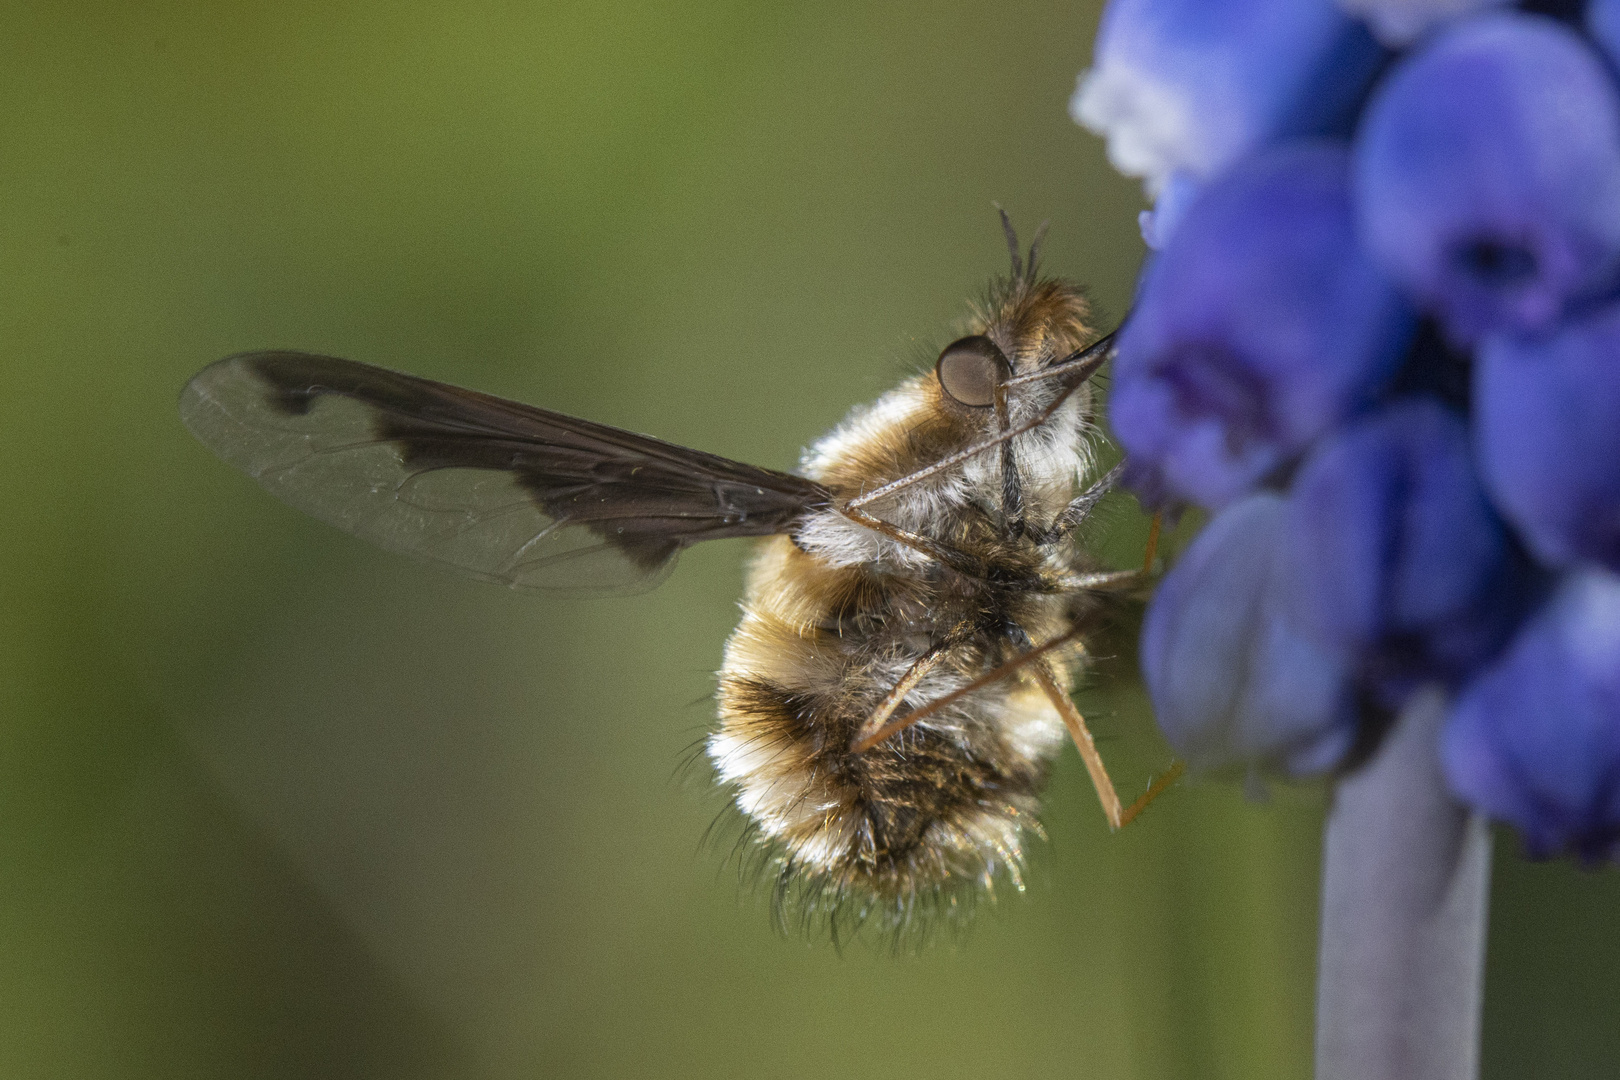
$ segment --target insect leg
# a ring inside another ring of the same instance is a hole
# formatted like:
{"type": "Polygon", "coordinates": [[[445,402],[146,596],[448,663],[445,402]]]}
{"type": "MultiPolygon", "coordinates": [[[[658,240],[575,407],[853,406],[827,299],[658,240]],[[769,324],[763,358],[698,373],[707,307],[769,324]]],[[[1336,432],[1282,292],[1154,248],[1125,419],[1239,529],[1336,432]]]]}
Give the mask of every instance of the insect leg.
{"type": "MultiPolygon", "coordinates": [[[[1152,517],[1145,547],[1142,567],[1138,570],[1103,571],[1081,574],[1067,574],[1050,578],[1045,586],[1046,591],[1061,592],[1096,590],[1109,591],[1130,588],[1149,579],[1154,569],[1162,526],[1163,512],[1155,512],[1152,517]]],[[[1106,492],[1118,470],[1116,469],[1076,499],[1060,514],[1047,538],[1048,542],[1057,539],[1064,526],[1072,528],[1067,519],[1072,511],[1078,520],[1082,520],[1092,504],[1106,492]]]]}
{"type": "Polygon", "coordinates": [[[891,719],[881,727],[852,744],[852,752],[863,752],[883,742],[895,734],[962,698],[1016,672],[1031,663],[1039,660],[1050,652],[1075,640],[1080,634],[1075,629],[1017,656],[980,676],[963,686],[923,705],[900,717],[891,719]]]}
{"type": "Polygon", "coordinates": [[[1122,466],[1116,466],[1070,502],[1054,519],[1052,524],[1041,539],[1042,543],[1051,543],[1062,539],[1071,534],[1093,511],[1100,500],[1114,488],[1122,471],[1122,466]]]}
{"type": "MultiPolygon", "coordinates": [[[[1147,791],[1128,808],[1123,808],[1083,716],[1055,677],[1051,659],[1042,657],[1033,670],[1034,677],[1062,716],[1092,780],[1111,830],[1116,831],[1132,820],[1184,772],[1184,763],[1177,761],[1163,774],[1151,782],[1147,791]]],[[[1014,624],[1009,627],[1011,638],[1028,643],[1028,638],[1021,628],[1014,624]]]]}
{"type": "Polygon", "coordinates": [[[1185,762],[1174,761],[1166,771],[1152,780],[1147,790],[1129,807],[1124,810],[1121,819],[1121,826],[1129,823],[1148,805],[1185,773],[1185,762]]]}
{"type": "Polygon", "coordinates": [[[1095,788],[1111,830],[1118,830],[1125,822],[1123,807],[1084,719],[1069,694],[1062,689],[1054,678],[1046,661],[1035,664],[1032,674],[1063,719],[1086,767],[1095,788]]]}
{"type": "Polygon", "coordinates": [[[852,503],[839,508],[840,512],[851,520],[905,546],[909,547],[953,569],[970,576],[982,577],[983,568],[971,557],[957,549],[905,529],[870,514],[856,507],[852,503]]]}
{"type": "Polygon", "coordinates": [[[1107,592],[1128,590],[1139,585],[1144,578],[1142,571],[1132,569],[1059,575],[1049,578],[1043,583],[1042,591],[1055,593],[1086,591],[1107,592]]]}
{"type": "Polygon", "coordinates": [[[863,723],[851,740],[852,749],[864,749],[862,744],[885,724],[905,698],[945,655],[947,644],[942,643],[933,647],[916,660],[863,723]]]}
{"type": "Polygon", "coordinates": [[[1153,514],[1150,525],[1148,537],[1145,546],[1144,561],[1142,571],[1144,575],[1151,573],[1155,559],[1162,526],[1163,511],[1157,511],[1153,514]]]}
{"type": "MultiPolygon", "coordinates": [[[[1003,526],[1008,536],[1015,539],[1023,535],[1025,531],[1022,479],[1017,466],[1013,441],[1009,437],[1000,444],[1000,464],[1002,476],[1002,510],[1003,526]]],[[[998,384],[995,389],[994,405],[1000,431],[1004,435],[1011,429],[1005,384],[998,384]]]]}
{"type": "Polygon", "coordinates": [[[1080,632],[1075,629],[1017,656],[954,691],[933,700],[900,717],[889,720],[873,732],[871,728],[893,712],[903,698],[944,655],[949,643],[938,647],[916,661],[861,729],[871,732],[852,741],[851,752],[862,753],[961,698],[1031,665],[1032,673],[1063,718],[1092,779],[1112,831],[1127,824],[1184,773],[1184,763],[1178,761],[1152,781],[1147,791],[1129,807],[1123,807],[1085,722],[1069,695],[1058,685],[1049,668],[1049,653],[1075,640],[1080,632]]]}

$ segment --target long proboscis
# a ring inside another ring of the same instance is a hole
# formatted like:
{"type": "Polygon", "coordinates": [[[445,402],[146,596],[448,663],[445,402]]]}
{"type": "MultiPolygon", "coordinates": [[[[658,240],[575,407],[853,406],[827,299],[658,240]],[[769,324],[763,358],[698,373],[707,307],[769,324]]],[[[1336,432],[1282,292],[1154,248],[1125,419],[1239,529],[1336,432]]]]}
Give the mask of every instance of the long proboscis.
{"type": "Polygon", "coordinates": [[[1078,380],[1076,386],[1083,382],[1104,362],[1113,356],[1117,330],[1078,350],[1057,363],[1028,374],[1004,380],[1004,386],[1019,386],[1075,373],[1079,369],[1085,368],[1085,376],[1078,380]],[[1101,354],[1101,360],[1096,359],[1101,354]]]}
{"type": "Polygon", "coordinates": [[[1058,363],[1040,371],[1005,381],[1004,386],[1022,385],[1057,377],[1067,376],[1074,379],[1054,401],[1033,419],[1020,426],[975,444],[920,470],[881,486],[845,503],[845,509],[858,509],[964,462],[979,454],[995,448],[1045,423],[1068,398],[1113,355],[1116,333],[1111,333],[1089,346],[1077,351],[1058,363]]]}

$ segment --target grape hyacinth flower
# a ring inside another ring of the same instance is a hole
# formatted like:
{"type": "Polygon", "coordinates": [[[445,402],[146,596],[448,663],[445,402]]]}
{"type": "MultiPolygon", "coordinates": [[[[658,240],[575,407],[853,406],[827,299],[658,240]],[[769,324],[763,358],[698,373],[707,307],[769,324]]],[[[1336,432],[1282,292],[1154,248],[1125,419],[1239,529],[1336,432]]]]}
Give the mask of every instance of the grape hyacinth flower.
{"type": "Polygon", "coordinates": [[[1396,366],[1411,334],[1412,314],[1389,278],[1363,254],[1355,239],[1347,150],[1327,143],[1307,142],[1256,155],[1211,185],[1190,207],[1173,239],[1146,271],[1133,315],[1121,335],[1111,406],[1114,428],[1127,453],[1128,482],[1155,503],[1173,497],[1217,508],[1238,497],[1299,455],[1313,440],[1369,402],[1396,366]]]}
{"type": "Polygon", "coordinates": [[[1472,466],[1465,419],[1428,395],[1402,399],[1322,440],[1292,482],[1286,526],[1297,580],[1294,618],[1324,642],[1355,657],[1372,693],[1396,708],[1419,682],[1456,682],[1499,652],[1533,585],[1501,521],[1491,508],[1472,466]]]}
{"type": "Polygon", "coordinates": [[[1143,215],[1144,233],[1155,248],[1170,234],[1173,219],[1200,183],[1220,173],[1247,153],[1281,137],[1335,131],[1349,120],[1358,90],[1380,60],[1381,52],[1364,27],[1326,0],[1242,0],[1216,5],[1204,0],[1115,0],[1107,6],[1098,35],[1095,66],[1083,75],[1069,108],[1076,121],[1107,137],[1110,160],[1125,175],[1142,178],[1149,195],[1161,196],[1162,221],[1143,215]]]}
{"type": "Polygon", "coordinates": [[[1571,849],[1589,860],[1620,857],[1620,787],[1614,780],[1620,764],[1620,576],[1590,568],[1570,575],[1552,602],[1527,625],[1508,653],[1495,665],[1484,671],[1459,699],[1443,742],[1443,762],[1452,787],[1496,816],[1519,826],[1531,851],[1545,855],[1571,849]]]}
{"type": "Polygon", "coordinates": [[[1620,572],[1620,377],[1620,304],[1567,323],[1548,339],[1526,340],[1503,336],[1486,341],[1475,368],[1476,444],[1482,471],[1495,500],[1540,560],[1558,568],[1592,560],[1620,572]]]}
{"type": "MultiPolygon", "coordinates": [[[[1576,24],[1459,0],[1347,4],[1398,45],[1390,23],[1409,16],[1429,32],[1377,73],[1337,48],[1348,39],[1315,4],[1250,0],[1222,16],[1182,0],[1114,0],[1107,13],[1089,86],[1130,57],[1141,102],[1092,119],[1118,144],[1167,133],[1152,108],[1172,86],[1188,131],[1222,128],[1229,100],[1251,103],[1223,157],[1189,134],[1175,167],[1202,169],[1199,189],[1144,275],[1120,341],[1110,418],[1127,455],[1127,481],[1152,503],[1190,502],[1219,511],[1264,488],[1287,500],[1304,612],[1293,614],[1325,647],[1354,655],[1361,688],[1397,707],[1418,681],[1435,680],[1462,693],[1526,618],[1542,578],[1598,562],[1620,571],[1620,95],[1612,69],[1576,24]],[[1311,111],[1293,98],[1329,87],[1364,101],[1354,141],[1306,137],[1275,118],[1311,111]],[[1412,348],[1415,317],[1437,324],[1467,376],[1446,388],[1435,349],[1412,348]],[[1199,97],[1212,69],[1242,87],[1199,97]],[[1267,66],[1258,43],[1290,53],[1267,66]]],[[[1197,594],[1195,559],[1155,607],[1196,609],[1170,597],[1197,594]]],[[[1593,5],[1593,27],[1620,27],[1620,0],[1593,5]]],[[[1149,663],[1149,692],[1168,701],[1172,696],[1164,663],[1149,663]]],[[[1152,613],[1148,624],[1170,641],[1169,614],[1152,613]]]]}
{"type": "Polygon", "coordinates": [[[1156,716],[1176,752],[1196,768],[1242,761],[1274,761],[1290,772],[1318,772],[1342,759],[1354,736],[1354,707],[1347,653],[1324,647],[1291,620],[1296,605],[1286,547],[1289,541],[1285,501],[1273,493],[1258,493],[1234,505],[1201,534],[1162,583],[1142,634],[1142,663],[1155,692],[1156,716]]]}
{"type": "Polygon", "coordinates": [[[1120,337],[1109,417],[1126,455],[1125,480],[1149,506],[1201,505],[1214,516],[1162,583],[1144,621],[1142,671],[1166,735],[1196,766],[1332,771],[1337,787],[1325,852],[1317,1078],[1475,1076],[1488,850],[1482,815],[1515,825],[1533,854],[1620,861],[1620,89],[1620,0],[1513,5],[1504,0],[1111,0],[1072,111],[1108,141],[1112,161],[1160,200],[1143,225],[1152,253],[1120,337]]]}
{"type": "Polygon", "coordinates": [[[1611,286],[1620,261],[1620,101],[1600,58],[1574,31],[1550,19],[1503,13],[1468,20],[1447,31],[1393,71],[1372,96],[1357,140],[1357,201],[1362,231],[1369,246],[1419,301],[1438,313],[1453,340],[1469,345],[1491,329],[1534,334],[1548,329],[1575,304],[1611,286]]]}

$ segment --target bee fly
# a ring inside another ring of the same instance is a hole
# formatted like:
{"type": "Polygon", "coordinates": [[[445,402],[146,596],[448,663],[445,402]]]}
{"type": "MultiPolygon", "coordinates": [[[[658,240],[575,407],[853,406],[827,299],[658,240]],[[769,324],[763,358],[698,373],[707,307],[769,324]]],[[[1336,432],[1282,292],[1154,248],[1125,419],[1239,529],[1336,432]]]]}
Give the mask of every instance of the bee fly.
{"type": "Polygon", "coordinates": [[[1108,594],[1134,590],[1143,572],[1096,570],[1073,535],[1111,485],[1112,473],[1083,488],[1097,438],[1089,380],[1112,355],[1113,335],[1095,339],[1079,288],[1036,273],[1040,234],[1025,259],[1003,213],[1013,272],[996,282],[929,373],[909,378],[811,446],[797,476],[745,464],[588,421],[352,361],[287,351],[246,352],[217,362],[190,380],[179,403],[183,421],[204,444],[287,503],[364,539],[515,587],[637,588],[658,582],[687,545],[724,537],[763,537],[748,576],[741,623],[728,641],[719,678],[719,723],[706,752],[775,872],[779,899],[794,893],[819,910],[903,926],[921,905],[957,906],[1005,873],[1019,889],[1024,831],[1037,829],[1038,796],[1067,732],[1081,752],[1111,828],[1121,827],[1174,778],[1176,766],[1131,807],[1122,806],[1069,689],[1108,594]]]}

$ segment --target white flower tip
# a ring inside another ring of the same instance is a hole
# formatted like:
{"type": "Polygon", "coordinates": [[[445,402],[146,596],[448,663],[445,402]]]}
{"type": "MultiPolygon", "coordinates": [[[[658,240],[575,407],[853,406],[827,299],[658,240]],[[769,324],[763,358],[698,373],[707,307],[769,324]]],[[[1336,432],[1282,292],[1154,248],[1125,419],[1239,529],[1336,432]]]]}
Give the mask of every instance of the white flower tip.
{"type": "Polygon", "coordinates": [[[1077,78],[1076,88],[1069,100],[1068,107],[1069,115],[1074,122],[1100,136],[1108,137],[1110,121],[1110,108],[1105,99],[1107,88],[1102,82],[1096,69],[1084,69],[1077,78]]]}
{"type": "Polygon", "coordinates": [[[1109,161],[1121,174],[1142,179],[1149,196],[1156,195],[1171,171],[1188,166],[1193,150],[1184,112],[1173,95],[1150,80],[1120,65],[1107,64],[1082,72],[1068,107],[1074,122],[1107,139],[1109,161]]]}

